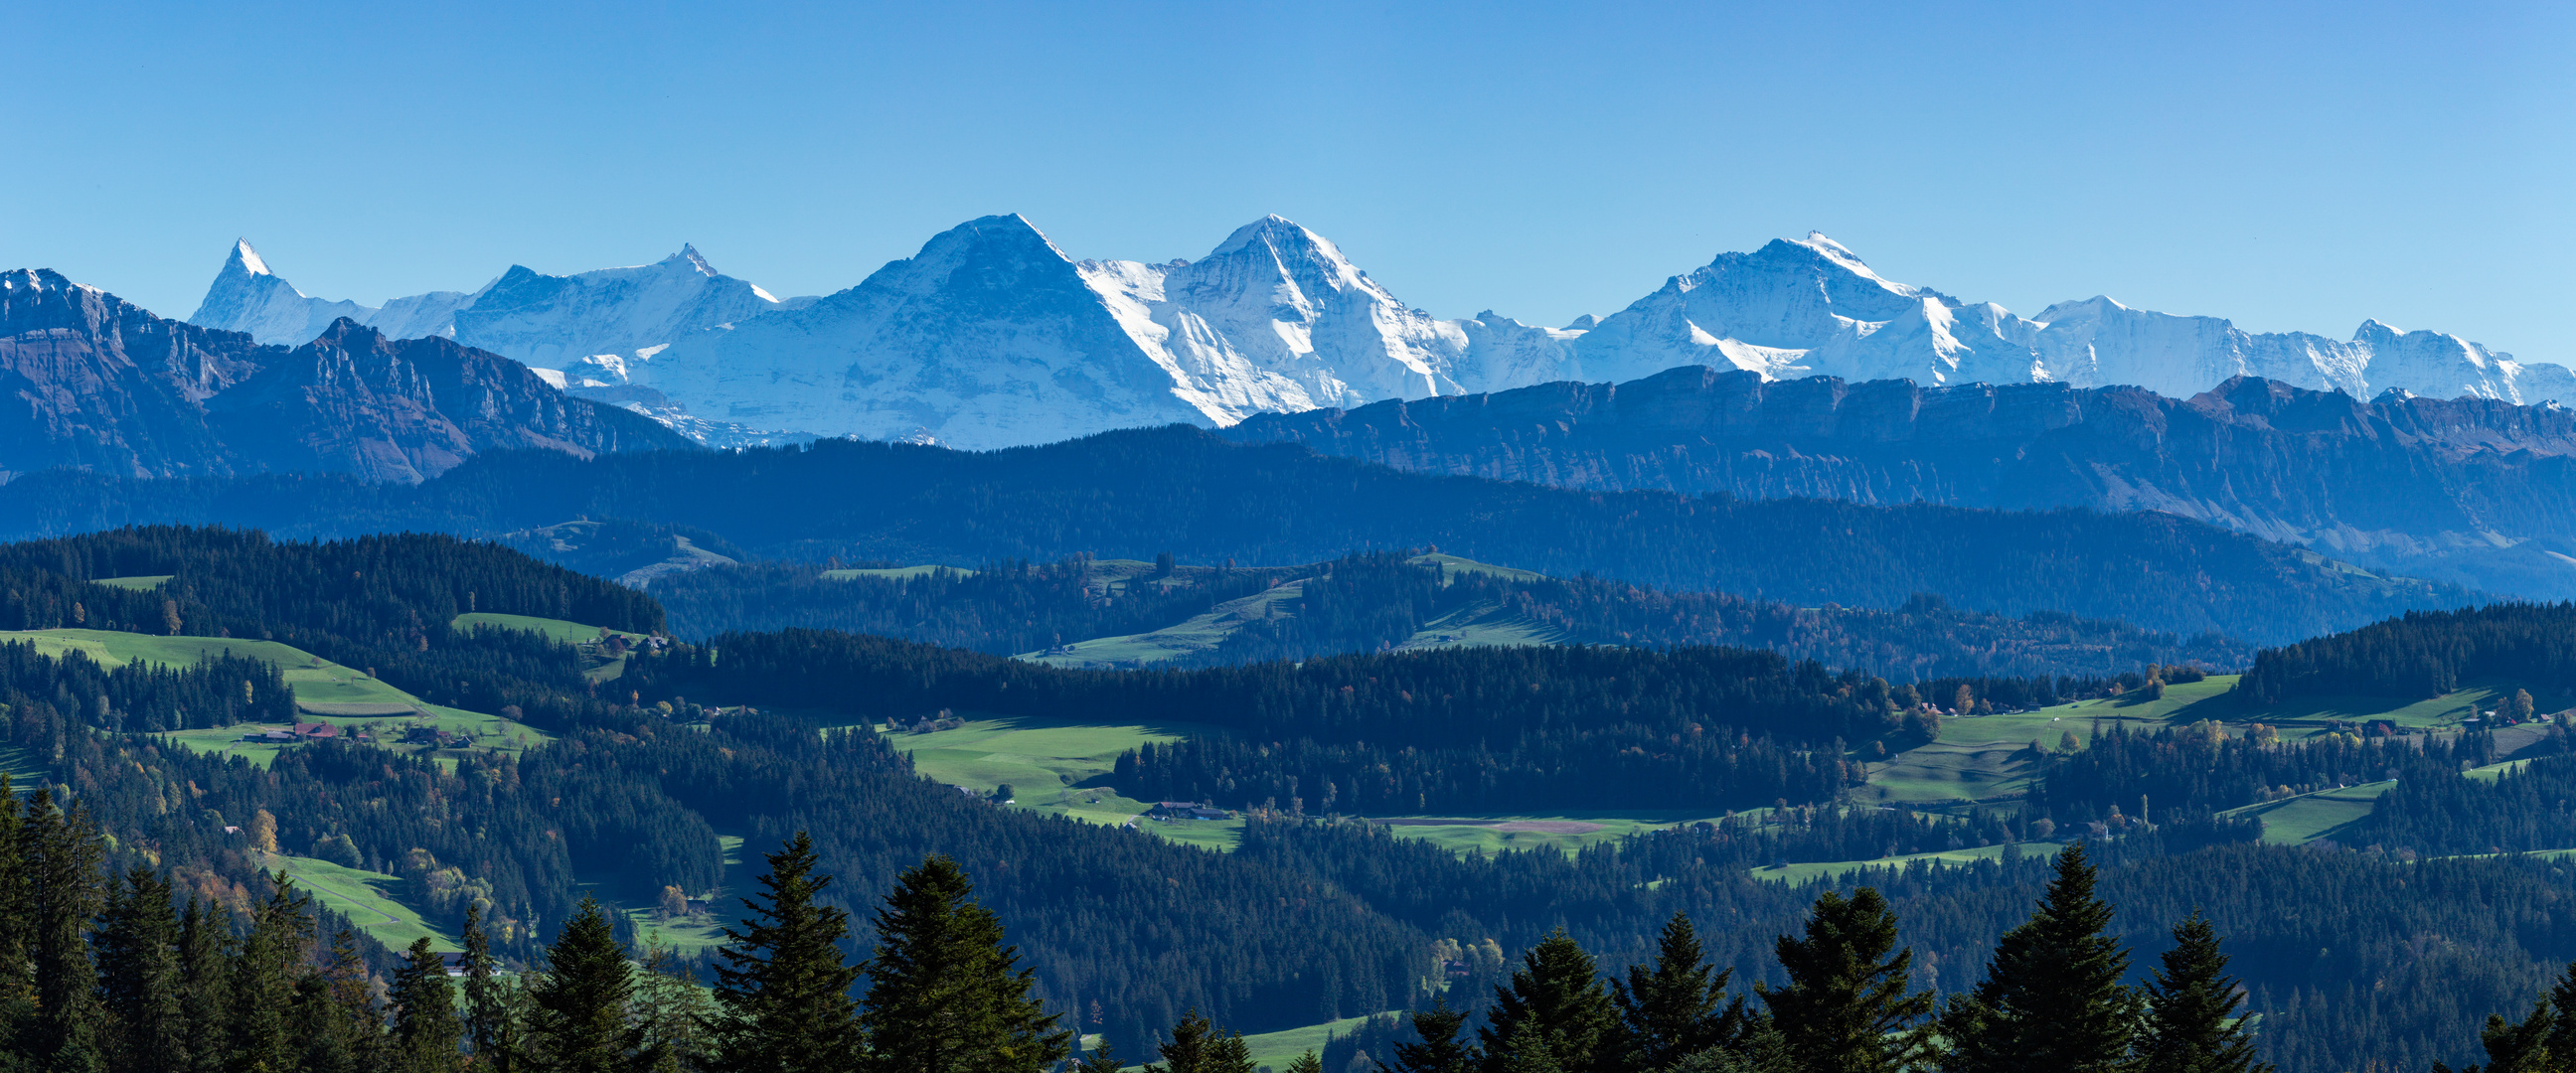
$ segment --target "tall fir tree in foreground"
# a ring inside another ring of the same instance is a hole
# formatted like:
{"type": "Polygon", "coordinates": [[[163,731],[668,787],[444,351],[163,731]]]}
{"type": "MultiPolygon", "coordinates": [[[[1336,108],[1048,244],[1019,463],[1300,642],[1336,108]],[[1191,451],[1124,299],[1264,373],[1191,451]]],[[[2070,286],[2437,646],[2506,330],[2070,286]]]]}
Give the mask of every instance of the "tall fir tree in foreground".
{"type": "Polygon", "coordinates": [[[101,868],[105,847],[84,812],[58,809],[49,790],[40,789],[27,799],[17,832],[18,864],[26,880],[23,889],[30,926],[25,939],[33,976],[34,1013],[19,1034],[17,1054],[45,1073],[80,1073],[103,1068],[101,1021],[89,931],[104,902],[101,868]]]}
{"type": "Polygon", "coordinates": [[[1941,1064],[1946,1073],[2125,1073],[2141,1027],[2143,1003],[2136,991],[2122,982],[2130,962],[2127,954],[2107,932],[2115,910],[2095,895],[2096,874],[2078,842],[2059,853],[2053,879],[2032,919],[2001,937],[1985,979],[1969,994],[1953,996],[1942,1012],[1938,1029],[1950,1048],[1941,1064]]]}
{"type": "Polygon", "coordinates": [[[2137,1073],[2271,1073],[2271,1067],[2255,1061],[2253,1040],[2235,1019],[2240,1000],[2236,980],[2224,974],[2228,960],[2214,928],[2204,916],[2197,912],[2172,932],[2177,945],[2162,956],[2161,965],[2147,989],[2149,1014],[2139,1046],[2137,1073]]]}
{"type": "Polygon", "coordinates": [[[838,1073],[863,1067],[863,1038],[849,990],[861,972],[846,964],[839,944],[848,936],[848,912],[816,901],[832,879],[814,874],[816,860],[809,834],[800,831],[777,853],[766,855],[770,870],[758,879],[765,893],[745,901],[758,919],[744,921],[747,932],[725,928],[726,941],[718,950],[716,998],[721,1011],[715,1029],[716,1068],[745,1073],[838,1073]]]}
{"type": "Polygon", "coordinates": [[[1593,1073],[1615,1069],[1620,1049],[1618,1013],[1590,955],[1560,927],[1525,954],[1523,967],[1515,971],[1508,985],[1495,988],[1496,1003],[1488,1015],[1488,1025],[1478,1029],[1486,1073],[1498,1073],[1533,1061],[1527,1041],[1515,1041],[1514,1034],[1525,1025],[1561,1073],[1593,1073]]]}
{"type": "Polygon", "coordinates": [[[1897,947],[1897,921],[1881,893],[1864,886],[1847,899],[1832,891],[1819,896],[1800,937],[1781,936],[1774,947],[1790,983],[1778,989],[1755,985],[1798,1073],[1896,1073],[1909,1067],[1924,1044],[1916,1024],[1933,1010],[1931,994],[1909,992],[1912,951],[1897,947]]]}
{"type": "Polygon", "coordinates": [[[874,919],[878,941],[873,957],[862,967],[869,982],[861,1023],[875,1067],[890,1073],[1041,1073],[1071,1054],[1073,1032],[1056,1028],[1058,1017],[1044,1013],[1042,1002],[1030,996],[1035,972],[1016,968],[1017,951],[1003,943],[1004,929],[996,916],[971,898],[972,886],[954,860],[935,854],[902,875],[874,919]]]}
{"type": "Polygon", "coordinates": [[[180,922],[171,912],[172,892],[169,883],[138,865],[129,870],[121,884],[111,886],[94,944],[100,964],[99,995],[111,1030],[105,1042],[106,1065],[117,1070],[182,1070],[188,1066],[189,1034],[183,997],[180,922]]]}
{"type": "Polygon", "coordinates": [[[566,923],[546,953],[547,971],[533,989],[535,1050],[542,1073],[625,1073],[631,1056],[639,1050],[641,1033],[628,1019],[628,1004],[633,992],[632,968],[596,898],[585,897],[572,921],[566,923]]]}
{"type": "Polygon", "coordinates": [[[1613,997],[1620,1013],[1625,1069],[1653,1071],[1665,1069],[1690,1056],[1713,1049],[1736,1051],[1752,1024],[1743,999],[1725,994],[1733,973],[1706,963],[1704,951],[1688,916],[1676,912],[1660,933],[1657,958],[1652,966],[1630,966],[1625,979],[1615,984],[1613,997]]]}
{"type": "Polygon", "coordinates": [[[407,949],[405,963],[389,983],[387,998],[392,1007],[393,1020],[388,1063],[393,1073],[454,1073],[462,1067],[461,1043],[464,1027],[458,1013],[443,957],[433,950],[429,937],[420,937],[407,949]]]}

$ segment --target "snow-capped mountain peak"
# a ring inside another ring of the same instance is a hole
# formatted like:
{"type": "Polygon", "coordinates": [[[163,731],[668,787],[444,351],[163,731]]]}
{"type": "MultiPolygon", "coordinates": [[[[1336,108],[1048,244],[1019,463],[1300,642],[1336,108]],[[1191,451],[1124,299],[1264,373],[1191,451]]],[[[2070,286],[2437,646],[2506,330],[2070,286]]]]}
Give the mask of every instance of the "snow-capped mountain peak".
{"type": "Polygon", "coordinates": [[[245,273],[252,275],[274,275],[259,256],[246,238],[239,238],[224,269],[228,272],[236,268],[245,273]]]}

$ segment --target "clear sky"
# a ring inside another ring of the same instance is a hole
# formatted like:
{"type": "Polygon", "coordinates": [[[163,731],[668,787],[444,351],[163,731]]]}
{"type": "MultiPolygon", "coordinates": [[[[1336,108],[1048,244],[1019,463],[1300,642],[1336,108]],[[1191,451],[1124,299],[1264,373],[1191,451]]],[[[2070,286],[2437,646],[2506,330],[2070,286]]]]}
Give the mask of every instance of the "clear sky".
{"type": "Polygon", "coordinates": [[[1615,310],[1719,252],[1821,229],[1889,276],[2033,315],[2050,302],[2105,293],[2134,306],[2345,336],[2364,318],[2458,333],[2534,360],[2575,361],[2576,5],[2205,4],[1285,4],[1108,2],[1048,4],[14,4],[7,13],[0,267],[51,267],[175,317],[189,314],[237,234],[308,294],[363,300],[480,285],[514,262],[552,273],[655,260],[692,241],[720,268],[783,295],[837,291],[964,218],[1020,211],[1076,258],[1200,257],[1234,227],[1273,211],[1324,233],[1403,299],[1447,317],[1488,309],[1541,324],[1615,310]]]}

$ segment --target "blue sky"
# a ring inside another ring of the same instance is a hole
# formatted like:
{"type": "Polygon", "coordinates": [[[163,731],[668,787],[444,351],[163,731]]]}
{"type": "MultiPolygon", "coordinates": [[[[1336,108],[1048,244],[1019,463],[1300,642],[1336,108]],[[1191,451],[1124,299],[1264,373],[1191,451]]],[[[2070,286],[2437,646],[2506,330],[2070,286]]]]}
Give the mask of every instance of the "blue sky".
{"type": "Polygon", "coordinates": [[[1402,298],[1447,317],[1487,309],[1549,325],[1618,308],[1719,252],[1822,229],[1890,276],[2031,314],[2053,301],[2105,293],[2137,307],[2228,316],[2248,328],[2348,334],[2363,318],[2456,332],[2535,360],[2576,361],[2576,257],[2576,5],[2172,4],[1916,4],[1873,5],[1089,3],[889,6],[749,4],[19,5],[9,16],[8,207],[0,212],[0,267],[52,267],[176,317],[191,312],[236,234],[308,293],[361,300],[480,285],[513,262],[556,273],[654,260],[692,241],[719,267],[782,294],[837,291],[963,218],[1017,210],[1075,257],[1196,258],[1242,222],[1275,211],[1323,232],[1402,298]]]}

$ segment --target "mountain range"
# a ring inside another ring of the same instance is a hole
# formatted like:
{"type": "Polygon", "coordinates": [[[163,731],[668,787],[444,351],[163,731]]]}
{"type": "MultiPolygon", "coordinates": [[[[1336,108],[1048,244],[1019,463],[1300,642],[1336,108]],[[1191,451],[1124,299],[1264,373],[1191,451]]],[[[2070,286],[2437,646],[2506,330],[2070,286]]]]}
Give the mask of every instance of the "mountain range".
{"type": "Polygon", "coordinates": [[[370,307],[306,296],[272,272],[245,241],[237,244],[191,322],[291,344],[343,315],[396,336],[441,335],[532,364],[573,391],[655,416],[707,442],[735,444],[759,430],[1001,448],[1174,419],[1222,428],[1255,415],[1512,389],[1555,381],[1617,382],[1691,365],[1750,371],[1766,379],[1910,380],[1926,385],[2055,383],[2079,387],[2133,385],[2180,399],[2243,375],[2368,399],[2387,392],[2532,403],[2576,397],[2576,376],[2559,364],[2527,363],[2454,335],[2365,322],[2347,341],[2306,333],[2249,333],[2222,319],[2135,310],[2104,296],[2056,304],[2033,318],[1880,277],[1850,250],[1818,233],[1719,256],[1613,314],[1546,329],[1489,312],[1453,321],[1407,305],[1316,232],[1274,215],[1240,227],[1200,261],[1076,261],[1020,216],[970,220],[830,297],[783,300],[714,269],[691,247],[656,264],[553,277],[516,266],[477,292],[431,292],[370,307]]]}
{"type": "Polygon", "coordinates": [[[2077,388],[2061,384],[1923,386],[1903,381],[1846,382],[1829,376],[1773,382],[1747,371],[1682,368],[1619,385],[1556,383],[1479,396],[1384,402],[1356,409],[1258,416],[1219,433],[1243,443],[1283,442],[1408,470],[1607,490],[1658,489],[1752,499],[1811,497],[1888,505],[1924,502],[2009,510],[2068,508],[2172,513],[2382,569],[2503,593],[2554,599],[2576,597],[2576,410],[2475,398],[2446,400],[2385,394],[2372,401],[2243,376],[2184,400],[2133,387],[2077,388]]]}
{"type": "Polygon", "coordinates": [[[47,270],[0,273],[0,451],[0,482],[49,467],[74,467],[133,477],[214,476],[276,471],[347,472],[374,481],[415,482],[437,475],[477,452],[514,448],[558,450],[578,456],[627,449],[694,449],[696,444],[651,420],[612,407],[566,396],[523,364],[438,337],[401,340],[342,316],[296,346],[261,344],[247,334],[174,322],[47,270]]]}

